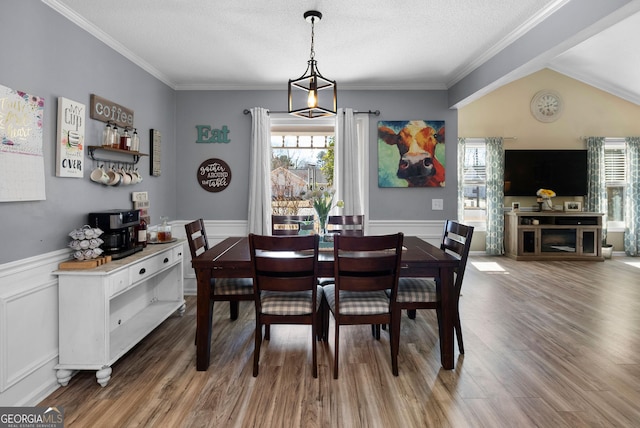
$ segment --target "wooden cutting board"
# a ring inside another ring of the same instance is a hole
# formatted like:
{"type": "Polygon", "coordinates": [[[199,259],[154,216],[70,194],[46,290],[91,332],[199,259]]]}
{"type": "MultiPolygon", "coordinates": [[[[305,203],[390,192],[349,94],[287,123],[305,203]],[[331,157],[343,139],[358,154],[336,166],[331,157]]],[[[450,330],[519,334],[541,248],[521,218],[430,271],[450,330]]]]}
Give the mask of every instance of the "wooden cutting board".
{"type": "Polygon", "coordinates": [[[105,256],[90,260],[71,260],[59,263],[59,270],[76,270],[91,269],[109,262],[111,261],[111,256],[105,256]]]}

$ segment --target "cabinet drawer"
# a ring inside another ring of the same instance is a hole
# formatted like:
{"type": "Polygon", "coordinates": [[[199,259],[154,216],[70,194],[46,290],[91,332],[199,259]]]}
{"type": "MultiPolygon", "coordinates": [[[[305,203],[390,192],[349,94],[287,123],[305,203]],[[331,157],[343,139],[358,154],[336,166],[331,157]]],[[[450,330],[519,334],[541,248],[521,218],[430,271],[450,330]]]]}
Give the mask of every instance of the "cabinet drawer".
{"type": "Polygon", "coordinates": [[[130,270],[126,269],[113,275],[109,280],[109,297],[110,297],[127,288],[130,284],[129,279],[129,271],[130,270]]]}
{"type": "Polygon", "coordinates": [[[129,279],[132,284],[143,280],[154,275],[159,271],[173,262],[174,258],[174,254],[172,250],[167,250],[152,257],[134,264],[129,267],[129,279]]]}

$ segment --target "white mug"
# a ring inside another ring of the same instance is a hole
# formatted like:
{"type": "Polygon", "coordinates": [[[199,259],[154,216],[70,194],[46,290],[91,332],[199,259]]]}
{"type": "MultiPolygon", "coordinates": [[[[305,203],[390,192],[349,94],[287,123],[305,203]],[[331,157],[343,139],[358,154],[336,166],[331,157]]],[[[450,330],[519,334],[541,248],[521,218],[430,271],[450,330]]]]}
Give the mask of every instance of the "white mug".
{"type": "Polygon", "coordinates": [[[107,184],[109,181],[109,177],[101,165],[92,171],[90,175],[90,179],[95,182],[98,183],[103,184],[107,184]]]}
{"type": "Polygon", "coordinates": [[[123,185],[127,185],[131,184],[132,179],[131,175],[126,171],[127,170],[121,169],[120,173],[122,177],[122,183],[123,185]]]}
{"type": "Polygon", "coordinates": [[[119,184],[121,179],[121,177],[119,173],[112,168],[107,171],[107,174],[109,178],[109,180],[107,184],[111,186],[115,186],[119,184]]]}

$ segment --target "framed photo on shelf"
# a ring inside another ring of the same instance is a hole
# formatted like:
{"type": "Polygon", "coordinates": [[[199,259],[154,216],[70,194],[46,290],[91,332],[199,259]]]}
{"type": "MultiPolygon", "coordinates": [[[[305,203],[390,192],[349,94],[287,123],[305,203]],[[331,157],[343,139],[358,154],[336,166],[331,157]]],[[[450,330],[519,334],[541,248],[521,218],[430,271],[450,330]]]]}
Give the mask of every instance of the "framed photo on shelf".
{"type": "Polygon", "coordinates": [[[577,201],[565,201],[564,204],[564,211],[569,212],[577,212],[582,211],[582,203],[577,201]]]}
{"type": "Polygon", "coordinates": [[[512,202],[511,207],[512,211],[519,211],[520,207],[520,202],[512,202]]]}

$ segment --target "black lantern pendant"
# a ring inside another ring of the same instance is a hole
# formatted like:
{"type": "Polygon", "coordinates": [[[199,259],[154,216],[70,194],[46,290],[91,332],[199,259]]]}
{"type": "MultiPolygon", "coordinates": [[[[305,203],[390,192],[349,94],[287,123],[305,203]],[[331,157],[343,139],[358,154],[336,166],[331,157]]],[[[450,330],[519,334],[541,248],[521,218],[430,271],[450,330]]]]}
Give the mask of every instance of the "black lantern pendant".
{"type": "Polygon", "coordinates": [[[308,11],[304,13],[304,17],[312,26],[310,59],[305,73],[300,77],[294,80],[289,80],[288,88],[289,106],[289,113],[298,116],[310,119],[335,115],[337,108],[337,86],[335,81],[328,79],[321,75],[317,67],[317,63],[314,58],[315,54],[314,47],[314,28],[315,20],[321,20],[322,14],[317,11],[308,11]]]}

